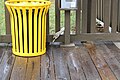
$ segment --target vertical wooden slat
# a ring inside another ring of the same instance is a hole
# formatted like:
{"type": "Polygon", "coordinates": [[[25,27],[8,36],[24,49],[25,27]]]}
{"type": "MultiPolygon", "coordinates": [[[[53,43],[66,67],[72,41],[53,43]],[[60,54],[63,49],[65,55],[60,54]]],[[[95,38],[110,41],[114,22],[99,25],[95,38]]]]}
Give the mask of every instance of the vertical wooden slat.
{"type": "Polygon", "coordinates": [[[110,21],[109,19],[109,25],[111,25],[111,10],[112,6],[111,8],[112,4],[111,6],[112,0],[108,0],[110,1],[109,4],[109,17],[110,21]]]}
{"type": "Polygon", "coordinates": [[[98,0],[99,5],[98,3],[99,6],[98,17],[98,19],[102,20],[102,0],[98,0]]]}
{"type": "Polygon", "coordinates": [[[97,10],[98,8],[97,17],[99,20],[100,16],[100,12],[99,14],[100,10],[100,0],[96,0],[98,1],[98,5],[96,6],[98,6],[97,10]]]}
{"type": "Polygon", "coordinates": [[[88,11],[86,10],[88,10],[87,6],[88,2],[88,0],[83,0],[82,3],[82,33],[87,33],[87,21],[88,23],[87,19],[87,15],[88,11]]]}
{"type": "MultiPolygon", "coordinates": [[[[91,31],[91,13],[92,7],[91,9],[92,3],[91,5],[92,0],[88,0],[87,8],[88,8],[87,12],[88,10],[87,15],[87,33],[90,33],[91,31]]],[[[95,15],[96,15],[96,14],[95,13],[95,15]]]]}
{"type": "Polygon", "coordinates": [[[65,10],[65,44],[69,44],[70,42],[70,10],[65,10]]]}
{"type": "Polygon", "coordinates": [[[98,18],[98,0],[96,0],[96,18],[98,18]]]}
{"type": "MultiPolygon", "coordinates": [[[[10,21],[10,16],[8,11],[5,5],[5,18],[6,30],[6,34],[11,34],[11,30],[10,21]]],[[[5,1],[7,0],[3,0],[5,1]]]]}
{"type": "Polygon", "coordinates": [[[120,32],[120,0],[118,0],[118,32],[120,32]]]}
{"type": "Polygon", "coordinates": [[[91,11],[90,15],[91,13],[90,17],[91,16],[90,21],[90,25],[91,29],[90,27],[91,31],[91,32],[95,32],[96,28],[96,0],[92,0],[91,3],[91,11]]]}
{"type": "Polygon", "coordinates": [[[56,32],[60,30],[60,9],[59,11],[60,0],[55,0],[55,30],[56,32]]]}
{"type": "Polygon", "coordinates": [[[117,16],[118,6],[118,0],[112,0],[112,32],[115,33],[117,29],[117,20],[118,14],[117,16]]]}
{"type": "Polygon", "coordinates": [[[110,0],[103,0],[103,16],[104,26],[104,30],[107,34],[109,31],[109,23],[110,17],[109,19],[110,14],[108,13],[110,12],[109,9],[110,11],[109,6],[110,0]]]}
{"type": "Polygon", "coordinates": [[[76,18],[76,33],[77,35],[80,34],[80,26],[81,16],[80,18],[81,12],[81,0],[77,0],[77,5],[76,18]]]}

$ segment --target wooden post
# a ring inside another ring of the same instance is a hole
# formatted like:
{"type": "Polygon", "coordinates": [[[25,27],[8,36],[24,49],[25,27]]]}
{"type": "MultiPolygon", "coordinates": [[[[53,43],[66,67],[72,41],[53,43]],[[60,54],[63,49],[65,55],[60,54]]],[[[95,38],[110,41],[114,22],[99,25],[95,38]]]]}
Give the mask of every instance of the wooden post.
{"type": "Polygon", "coordinates": [[[91,13],[90,17],[91,15],[90,22],[90,30],[91,28],[90,32],[93,32],[91,33],[96,32],[96,0],[91,0],[91,9],[90,13],[91,11],[90,15],[91,13]]]}
{"type": "Polygon", "coordinates": [[[65,44],[69,44],[70,42],[70,10],[65,10],[65,44]]]}
{"type": "Polygon", "coordinates": [[[110,10],[109,8],[110,0],[103,0],[103,16],[104,26],[104,30],[107,34],[109,31],[109,24],[110,18],[109,15],[110,17],[109,11],[110,13],[109,9],[110,10]]]}
{"type": "Polygon", "coordinates": [[[81,15],[81,0],[77,0],[77,5],[76,18],[76,35],[80,34],[80,27],[81,15]]]}
{"type": "Polygon", "coordinates": [[[115,33],[116,33],[117,29],[117,22],[118,12],[117,14],[118,8],[118,0],[112,0],[112,32],[115,33]]]}
{"type": "MultiPolygon", "coordinates": [[[[11,27],[10,24],[11,26],[10,21],[10,16],[8,11],[5,5],[5,18],[6,30],[6,34],[11,34],[11,27]]],[[[7,0],[3,0],[5,1],[7,0]]]]}
{"type": "Polygon", "coordinates": [[[87,33],[87,26],[88,18],[87,20],[88,11],[88,7],[87,9],[88,4],[88,0],[83,0],[82,3],[82,33],[87,33]]]}
{"type": "Polygon", "coordinates": [[[55,0],[55,30],[56,32],[60,30],[60,8],[59,10],[60,6],[60,0],[55,0]]]}

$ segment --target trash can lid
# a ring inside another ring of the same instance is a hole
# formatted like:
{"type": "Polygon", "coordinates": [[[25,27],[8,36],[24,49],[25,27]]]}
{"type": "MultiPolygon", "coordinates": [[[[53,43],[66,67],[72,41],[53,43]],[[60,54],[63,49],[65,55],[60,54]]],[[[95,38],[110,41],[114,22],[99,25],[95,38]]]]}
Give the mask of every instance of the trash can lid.
{"type": "Polygon", "coordinates": [[[12,6],[16,7],[14,6],[19,7],[43,7],[48,6],[52,3],[50,1],[46,1],[40,0],[41,1],[36,0],[28,1],[30,0],[26,1],[6,1],[5,4],[9,6],[12,6]]]}

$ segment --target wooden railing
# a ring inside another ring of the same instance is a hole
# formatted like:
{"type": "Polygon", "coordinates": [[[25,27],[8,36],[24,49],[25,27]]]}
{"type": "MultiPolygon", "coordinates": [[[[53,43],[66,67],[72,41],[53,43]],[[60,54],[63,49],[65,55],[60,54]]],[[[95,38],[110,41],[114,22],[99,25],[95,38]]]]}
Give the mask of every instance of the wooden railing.
{"type": "MultiPolygon", "coordinates": [[[[74,41],[91,40],[95,40],[116,41],[120,41],[120,33],[119,35],[120,27],[120,0],[77,0],[77,8],[70,10],[72,9],[61,9],[65,11],[65,30],[64,35],[62,35],[55,41],[65,42],[67,44],[74,41]],[[76,16],[75,21],[76,19],[75,26],[75,34],[70,34],[70,12],[73,10],[77,11],[76,12],[76,16]],[[100,28],[96,23],[96,19],[97,19],[104,23],[104,26],[100,26],[100,28]],[[101,31],[99,31],[99,28],[103,30],[101,31]],[[81,25],[80,23],[82,23],[82,27],[81,25]],[[110,30],[111,28],[111,32],[110,30]]],[[[2,34],[0,37],[0,42],[11,42],[10,27],[9,15],[7,9],[6,10],[6,35],[3,36],[2,34]]],[[[60,12],[61,10],[59,4],[60,6],[60,0],[55,0],[55,30],[56,32],[60,30],[60,12]]],[[[49,35],[49,17],[47,17],[47,41],[50,42],[53,40],[53,35],[49,35]]]]}

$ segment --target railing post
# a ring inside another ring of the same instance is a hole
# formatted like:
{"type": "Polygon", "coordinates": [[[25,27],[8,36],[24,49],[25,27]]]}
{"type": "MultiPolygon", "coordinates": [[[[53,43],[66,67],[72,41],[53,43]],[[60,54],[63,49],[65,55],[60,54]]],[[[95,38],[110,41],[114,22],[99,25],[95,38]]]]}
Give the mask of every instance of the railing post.
{"type": "MultiPolygon", "coordinates": [[[[6,30],[6,34],[11,34],[11,30],[10,21],[9,13],[5,5],[5,18],[6,30]]],[[[5,2],[6,0],[3,1],[5,2]]]]}
{"type": "Polygon", "coordinates": [[[65,44],[69,44],[70,42],[70,10],[65,10],[65,44]]]}
{"type": "Polygon", "coordinates": [[[60,0],[55,0],[55,32],[56,32],[60,30],[60,9],[59,11],[60,0]]]}

